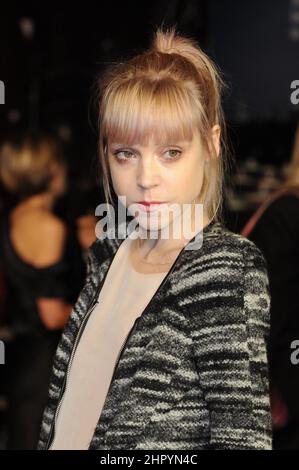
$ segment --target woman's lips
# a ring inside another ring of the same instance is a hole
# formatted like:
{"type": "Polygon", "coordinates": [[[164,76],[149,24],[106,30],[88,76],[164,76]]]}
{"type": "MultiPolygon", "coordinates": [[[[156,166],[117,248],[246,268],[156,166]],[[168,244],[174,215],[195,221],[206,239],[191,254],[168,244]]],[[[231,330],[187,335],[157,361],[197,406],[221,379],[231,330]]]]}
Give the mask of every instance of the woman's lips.
{"type": "Polygon", "coordinates": [[[157,210],[165,208],[167,206],[167,202],[162,202],[144,203],[139,202],[136,204],[138,204],[143,212],[150,212],[157,211],[157,210]]]}

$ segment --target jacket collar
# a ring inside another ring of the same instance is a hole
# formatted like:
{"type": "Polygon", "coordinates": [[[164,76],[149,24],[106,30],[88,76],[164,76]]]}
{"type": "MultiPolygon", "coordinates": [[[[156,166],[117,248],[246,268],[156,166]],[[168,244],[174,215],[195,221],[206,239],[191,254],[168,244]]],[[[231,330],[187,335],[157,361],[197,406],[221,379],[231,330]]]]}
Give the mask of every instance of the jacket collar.
{"type": "MultiPolygon", "coordinates": [[[[127,232],[128,222],[124,224],[120,225],[119,232],[113,228],[109,228],[104,238],[98,238],[91,246],[89,250],[88,257],[88,264],[90,265],[95,264],[97,269],[107,258],[114,257],[119,247],[124,240],[127,236],[127,232]],[[126,235],[124,237],[120,237],[119,233],[123,233],[126,235]]],[[[212,235],[222,226],[222,223],[217,221],[213,220],[208,225],[203,228],[202,232],[203,240],[212,235]]],[[[191,253],[198,251],[187,248],[194,242],[197,235],[196,236],[192,237],[182,251],[187,251],[191,253]]]]}

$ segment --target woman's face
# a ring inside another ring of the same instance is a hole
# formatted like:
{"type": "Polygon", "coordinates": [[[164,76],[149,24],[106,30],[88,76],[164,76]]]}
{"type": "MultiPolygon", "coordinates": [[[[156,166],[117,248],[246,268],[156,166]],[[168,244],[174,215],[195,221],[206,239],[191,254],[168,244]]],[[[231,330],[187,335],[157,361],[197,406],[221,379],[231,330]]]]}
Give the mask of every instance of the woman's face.
{"type": "MultiPolygon", "coordinates": [[[[125,196],[126,208],[132,204],[140,210],[136,218],[141,226],[148,230],[157,230],[172,222],[174,217],[171,211],[167,212],[170,204],[178,204],[180,208],[182,204],[187,204],[193,201],[200,202],[198,198],[203,184],[204,167],[208,162],[209,157],[204,150],[199,134],[195,132],[191,142],[170,142],[162,144],[151,139],[147,146],[135,145],[128,146],[125,142],[108,142],[108,156],[112,182],[115,193],[119,196],[125,196]],[[152,206],[151,212],[146,211],[146,206],[138,204],[142,201],[156,201],[166,203],[162,205],[152,206]],[[162,216],[167,213],[167,217],[162,216]]],[[[214,144],[217,144],[218,126],[214,126],[213,131],[214,144]]]]}

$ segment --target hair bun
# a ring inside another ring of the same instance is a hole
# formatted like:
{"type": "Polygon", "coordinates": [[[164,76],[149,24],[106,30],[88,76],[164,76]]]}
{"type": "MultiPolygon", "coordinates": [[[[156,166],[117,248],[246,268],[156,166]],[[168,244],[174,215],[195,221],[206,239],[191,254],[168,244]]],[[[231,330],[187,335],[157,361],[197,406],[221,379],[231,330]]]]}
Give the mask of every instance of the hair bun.
{"type": "Polygon", "coordinates": [[[166,53],[172,53],[177,52],[177,48],[179,40],[179,37],[174,26],[164,31],[163,31],[161,27],[156,30],[152,43],[152,48],[159,52],[166,53]]]}
{"type": "Polygon", "coordinates": [[[178,54],[183,56],[188,59],[192,62],[196,62],[195,58],[198,53],[199,46],[193,38],[189,38],[181,36],[176,30],[176,26],[172,26],[164,31],[160,26],[156,31],[152,43],[151,49],[162,53],[173,54],[178,54]]]}

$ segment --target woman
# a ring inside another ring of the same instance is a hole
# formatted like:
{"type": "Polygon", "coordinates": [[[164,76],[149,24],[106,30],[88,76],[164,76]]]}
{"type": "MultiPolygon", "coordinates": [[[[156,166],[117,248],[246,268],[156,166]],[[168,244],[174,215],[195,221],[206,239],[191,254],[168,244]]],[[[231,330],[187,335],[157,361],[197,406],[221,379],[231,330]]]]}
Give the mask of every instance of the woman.
{"type": "Polygon", "coordinates": [[[158,30],[150,50],[108,70],[99,82],[100,137],[99,144],[101,173],[108,203],[112,185],[117,197],[123,197],[131,215],[138,214],[126,228],[135,221],[137,226],[123,239],[114,236],[113,226],[90,247],[88,278],[63,334],[55,357],[48,404],[44,414],[38,449],[225,449],[269,449],[271,445],[271,427],[267,372],[266,341],[269,325],[269,302],[267,273],[262,255],[252,242],[230,232],[219,222],[224,161],[220,157],[220,131],[223,124],[219,96],[220,79],[211,61],[193,40],[178,36],[173,28],[167,32],[158,30]],[[189,227],[181,237],[166,236],[168,229],[180,228],[185,212],[189,217],[189,227]],[[203,224],[195,217],[197,206],[203,207],[203,224]],[[201,234],[204,242],[199,250],[193,248],[201,234]],[[173,204],[182,211],[173,214],[170,209],[173,204]]]}
{"type": "Polygon", "coordinates": [[[6,363],[9,370],[8,399],[8,449],[36,449],[43,411],[46,401],[52,360],[59,338],[84,281],[84,267],[78,243],[63,221],[53,213],[55,201],[65,192],[66,167],[59,145],[48,136],[27,134],[14,140],[3,144],[0,151],[0,166],[1,180],[6,189],[15,196],[17,202],[13,209],[4,215],[1,221],[1,252],[2,264],[8,290],[7,299],[10,321],[15,340],[11,346],[6,363]]]}
{"type": "Polygon", "coordinates": [[[292,342],[299,339],[299,271],[298,264],[299,250],[298,246],[299,238],[299,125],[296,130],[292,157],[284,182],[277,192],[271,195],[252,217],[243,229],[242,234],[253,240],[263,253],[266,260],[269,274],[271,301],[271,327],[269,345],[269,362],[273,427],[273,449],[299,449],[299,404],[298,400],[299,388],[299,366],[291,361],[293,351],[292,342]]]}

